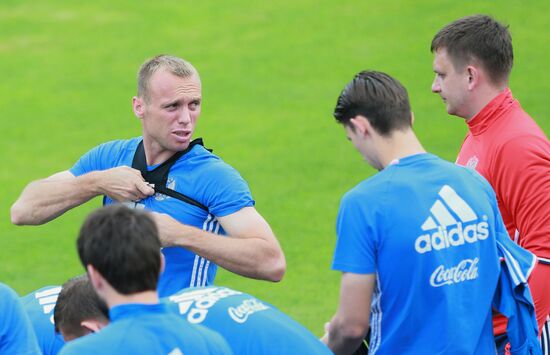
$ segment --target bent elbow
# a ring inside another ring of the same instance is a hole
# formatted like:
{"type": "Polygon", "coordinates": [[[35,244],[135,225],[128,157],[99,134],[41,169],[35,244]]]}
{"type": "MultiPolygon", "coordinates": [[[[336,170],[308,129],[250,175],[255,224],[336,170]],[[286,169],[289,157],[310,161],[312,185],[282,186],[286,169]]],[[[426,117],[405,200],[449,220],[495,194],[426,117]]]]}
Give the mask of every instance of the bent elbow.
{"type": "Polygon", "coordinates": [[[23,211],[21,211],[20,207],[19,209],[17,203],[13,204],[10,210],[10,215],[11,223],[18,226],[25,225],[25,221],[23,211]]]}
{"type": "Polygon", "coordinates": [[[36,225],[41,224],[41,221],[33,219],[32,215],[24,208],[22,208],[17,202],[12,205],[10,212],[10,217],[11,223],[18,226],[29,225],[36,225]]]}
{"type": "Polygon", "coordinates": [[[276,282],[280,282],[283,278],[286,271],[286,261],[283,254],[281,252],[281,255],[272,262],[272,265],[269,272],[268,279],[269,281],[276,282]]]}

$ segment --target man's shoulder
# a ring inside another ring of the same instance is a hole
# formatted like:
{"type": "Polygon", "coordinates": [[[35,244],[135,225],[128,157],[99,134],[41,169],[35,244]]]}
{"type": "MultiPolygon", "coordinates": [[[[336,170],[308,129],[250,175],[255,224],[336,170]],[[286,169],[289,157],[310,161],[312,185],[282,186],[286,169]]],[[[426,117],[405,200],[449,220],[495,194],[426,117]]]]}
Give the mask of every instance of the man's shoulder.
{"type": "Polygon", "coordinates": [[[135,138],[125,139],[113,140],[105,142],[95,147],[105,150],[112,151],[110,152],[119,151],[130,151],[135,152],[138,145],[142,140],[142,137],[133,137],[135,138]]]}
{"type": "Polygon", "coordinates": [[[6,285],[2,283],[0,283],[0,309],[12,310],[11,309],[13,304],[18,303],[19,299],[17,294],[13,289],[6,285]]]}
{"type": "Polygon", "coordinates": [[[193,149],[178,160],[171,170],[171,174],[177,174],[182,171],[185,175],[194,174],[202,181],[214,181],[232,179],[242,179],[240,173],[236,169],[221,158],[201,145],[196,145],[193,149]]]}

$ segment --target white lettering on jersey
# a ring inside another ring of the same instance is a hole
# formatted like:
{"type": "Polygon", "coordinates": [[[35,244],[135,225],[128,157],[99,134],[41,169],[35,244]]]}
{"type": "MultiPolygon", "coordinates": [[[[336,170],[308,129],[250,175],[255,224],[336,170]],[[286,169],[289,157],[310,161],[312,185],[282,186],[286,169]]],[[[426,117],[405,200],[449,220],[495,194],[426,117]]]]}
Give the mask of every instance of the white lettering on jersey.
{"type": "Polygon", "coordinates": [[[433,287],[440,287],[446,285],[450,285],[463,282],[465,281],[477,279],[478,275],[478,266],[479,258],[473,259],[464,259],[456,266],[447,268],[443,265],[438,266],[431,275],[430,280],[430,285],[433,287]]]}
{"type": "Polygon", "coordinates": [[[229,316],[235,321],[239,323],[243,323],[247,321],[248,317],[252,314],[256,312],[265,310],[269,309],[269,307],[256,299],[248,299],[244,300],[242,304],[236,307],[229,307],[228,312],[229,316]]]}
{"type": "Polygon", "coordinates": [[[203,322],[207,315],[209,309],[216,304],[219,300],[230,296],[242,294],[241,292],[225,288],[209,288],[207,289],[199,289],[194,291],[184,292],[178,295],[170,296],[169,300],[178,304],[180,314],[184,315],[187,314],[187,320],[191,323],[197,324],[203,322]]]}
{"type": "Polygon", "coordinates": [[[469,205],[449,186],[445,184],[438,194],[442,200],[437,199],[430,209],[431,214],[422,225],[421,229],[429,233],[420,235],[415,241],[414,247],[417,252],[421,254],[433,251],[441,250],[470,243],[470,244],[487,239],[489,236],[489,226],[486,215],[482,216],[483,221],[479,221],[478,217],[469,205]],[[458,220],[453,216],[458,216],[458,220]]]}

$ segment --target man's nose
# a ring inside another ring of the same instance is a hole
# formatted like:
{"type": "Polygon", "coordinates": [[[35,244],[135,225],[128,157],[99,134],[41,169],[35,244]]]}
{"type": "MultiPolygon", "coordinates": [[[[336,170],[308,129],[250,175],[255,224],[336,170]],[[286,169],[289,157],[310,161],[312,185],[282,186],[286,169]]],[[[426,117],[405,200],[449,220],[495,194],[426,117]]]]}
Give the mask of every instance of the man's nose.
{"type": "Polygon", "coordinates": [[[191,122],[190,113],[189,109],[187,107],[183,107],[180,111],[178,117],[178,123],[185,125],[191,122]]]}
{"type": "Polygon", "coordinates": [[[435,78],[432,83],[431,90],[434,93],[438,93],[442,90],[441,89],[439,82],[437,78],[435,78]]]}

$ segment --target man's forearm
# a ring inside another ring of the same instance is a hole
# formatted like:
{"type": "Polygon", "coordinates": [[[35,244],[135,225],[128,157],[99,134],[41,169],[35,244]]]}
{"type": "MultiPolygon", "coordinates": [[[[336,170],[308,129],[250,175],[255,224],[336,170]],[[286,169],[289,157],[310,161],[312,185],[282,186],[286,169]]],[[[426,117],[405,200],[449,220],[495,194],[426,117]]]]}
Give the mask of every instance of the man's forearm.
{"type": "Polygon", "coordinates": [[[221,236],[189,226],[181,225],[180,230],[176,232],[172,245],[183,247],[207,259],[221,267],[235,273],[252,278],[272,281],[276,282],[281,280],[284,274],[286,266],[284,256],[279,247],[259,237],[238,238],[229,236],[221,236]]]}
{"type": "Polygon", "coordinates": [[[345,324],[339,324],[338,321],[333,320],[329,328],[327,346],[336,354],[352,354],[358,349],[365,336],[363,329],[359,328],[353,328],[345,324]]]}
{"type": "Polygon", "coordinates": [[[25,188],[18,199],[11,207],[11,222],[17,225],[36,225],[45,223],[56,218],[68,210],[81,204],[100,194],[97,188],[97,173],[94,172],[77,177],[49,178],[32,182],[25,188]]]}

